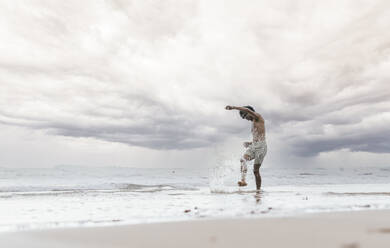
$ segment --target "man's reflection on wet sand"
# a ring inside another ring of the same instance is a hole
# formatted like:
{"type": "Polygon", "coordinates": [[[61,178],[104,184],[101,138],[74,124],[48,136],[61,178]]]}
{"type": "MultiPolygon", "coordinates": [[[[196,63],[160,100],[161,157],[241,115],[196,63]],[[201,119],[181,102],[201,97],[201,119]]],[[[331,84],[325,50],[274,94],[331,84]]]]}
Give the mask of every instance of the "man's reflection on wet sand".
{"type": "Polygon", "coordinates": [[[261,190],[257,190],[254,196],[255,200],[256,200],[256,204],[261,204],[261,199],[263,195],[261,190]]]}

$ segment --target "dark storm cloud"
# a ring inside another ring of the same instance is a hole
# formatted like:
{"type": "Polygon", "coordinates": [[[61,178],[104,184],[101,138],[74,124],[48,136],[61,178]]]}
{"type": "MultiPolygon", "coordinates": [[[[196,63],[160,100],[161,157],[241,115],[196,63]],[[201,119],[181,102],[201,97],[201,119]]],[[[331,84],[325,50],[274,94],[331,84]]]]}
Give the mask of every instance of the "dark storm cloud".
{"type": "Polygon", "coordinates": [[[347,137],[322,138],[315,140],[307,140],[303,139],[295,143],[293,147],[293,151],[298,154],[302,156],[312,156],[316,155],[321,152],[332,151],[343,149],[347,149],[354,152],[358,152],[363,151],[363,152],[382,153],[390,153],[390,129],[386,130],[374,130],[370,133],[361,133],[357,132],[355,135],[347,137]]]}
{"type": "Polygon", "coordinates": [[[243,130],[225,123],[219,123],[212,119],[213,116],[196,116],[190,112],[180,112],[180,110],[173,110],[164,104],[146,96],[126,94],[116,98],[123,98],[124,106],[101,106],[95,105],[92,109],[77,113],[72,113],[71,119],[65,118],[61,120],[53,119],[49,116],[42,113],[42,117],[28,117],[29,113],[25,113],[20,115],[0,111],[2,118],[2,123],[23,126],[36,129],[46,130],[50,134],[74,137],[81,137],[94,138],[106,141],[124,143],[130,145],[146,147],[154,149],[189,149],[208,146],[221,141],[226,137],[234,133],[238,133],[243,130]],[[134,107],[133,111],[126,110],[126,102],[129,108],[134,107]],[[108,107],[109,111],[105,112],[108,107]]]}
{"type": "Polygon", "coordinates": [[[44,128],[46,129],[50,129],[52,134],[75,137],[89,137],[112,142],[118,142],[136,146],[146,147],[159,150],[172,149],[178,149],[178,150],[195,148],[209,146],[223,140],[225,136],[230,133],[222,132],[215,132],[215,134],[205,133],[198,131],[207,128],[215,128],[212,126],[204,126],[201,124],[186,120],[159,121],[159,119],[153,119],[141,126],[120,127],[113,125],[108,126],[88,127],[67,126],[59,124],[44,128]]]}

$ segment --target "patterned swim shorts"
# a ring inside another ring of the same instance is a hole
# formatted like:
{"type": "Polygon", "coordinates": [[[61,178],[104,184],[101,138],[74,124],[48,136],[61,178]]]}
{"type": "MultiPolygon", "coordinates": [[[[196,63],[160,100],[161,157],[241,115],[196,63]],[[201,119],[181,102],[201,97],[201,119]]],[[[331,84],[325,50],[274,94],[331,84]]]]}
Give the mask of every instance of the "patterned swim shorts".
{"type": "Polygon", "coordinates": [[[245,154],[249,156],[251,161],[252,160],[255,159],[254,164],[262,164],[262,163],[267,152],[267,145],[265,141],[264,139],[264,141],[260,141],[254,142],[249,146],[248,147],[245,153],[245,154]]]}

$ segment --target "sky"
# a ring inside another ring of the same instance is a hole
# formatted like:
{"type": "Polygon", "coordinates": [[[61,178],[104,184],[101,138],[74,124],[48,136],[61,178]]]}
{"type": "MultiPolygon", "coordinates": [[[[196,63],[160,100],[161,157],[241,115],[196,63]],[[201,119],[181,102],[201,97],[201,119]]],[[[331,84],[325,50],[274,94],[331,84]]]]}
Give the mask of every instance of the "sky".
{"type": "Polygon", "coordinates": [[[0,167],[47,167],[62,165],[151,167],[212,167],[229,160],[238,160],[244,150],[241,143],[250,139],[250,123],[240,118],[237,112],[224,110],[225,105],[252,105],[266,120],[268,151],[263,167],[333,167],[390,166],[390,22],[390,2],[369,0],[291,1],[278,0],[270,1],[149,0],[23,1],[0,1],[0,167]]]}

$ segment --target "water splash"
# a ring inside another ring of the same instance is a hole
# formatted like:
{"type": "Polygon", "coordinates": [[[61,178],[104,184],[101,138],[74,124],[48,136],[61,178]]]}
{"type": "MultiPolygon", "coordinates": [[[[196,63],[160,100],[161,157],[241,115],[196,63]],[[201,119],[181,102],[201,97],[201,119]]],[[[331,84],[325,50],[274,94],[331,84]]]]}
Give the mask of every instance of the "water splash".
{"type": "Polygon", "coordinates": [[[239,176],[239,164],[237,158],[233,158],[229,159],[222,160],[216,167],[210,169],[209,178],[209,185],[211,193],[228,193],[233,191],[237,191],[237,186],[233,187],[233,182],[235,183],[239,176]]]}

